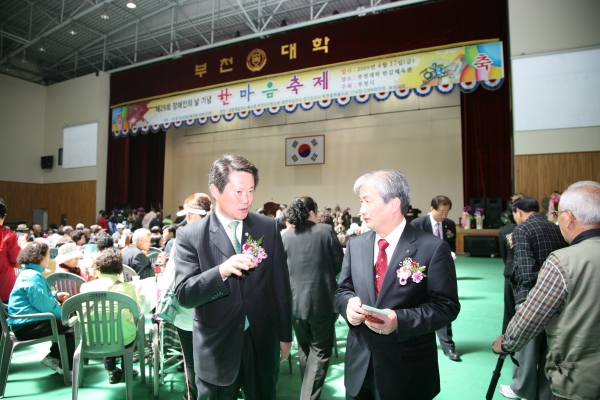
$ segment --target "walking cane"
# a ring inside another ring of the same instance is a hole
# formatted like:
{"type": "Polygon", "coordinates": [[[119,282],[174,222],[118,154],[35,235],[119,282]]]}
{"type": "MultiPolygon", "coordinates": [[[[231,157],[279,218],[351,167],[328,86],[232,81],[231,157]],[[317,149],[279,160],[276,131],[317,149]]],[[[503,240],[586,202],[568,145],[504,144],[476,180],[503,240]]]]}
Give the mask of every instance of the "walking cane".
{"type": "Polygon", "coordinates": [[[498,383],[501,374],[501,370],[503,366],[505,360],[508,355],[510,355],[512,361],[516,366],[520,366],[518,362],[514,357],[514,353],[503,353],[499,355],[495,370],[493,372],[492,378],[490,382],[486,396],[486,400],[492,400],[494,392],[498,383]]]}
{"type": "Polygon", "coordinates": [[[505,353],[500,354],[494,371],[493,372],[492,378],[490,382],[486,396],[486,400],[492,400],[493,396],[501,374],[501,370],[503,366],[507,354],[505,353]]]}

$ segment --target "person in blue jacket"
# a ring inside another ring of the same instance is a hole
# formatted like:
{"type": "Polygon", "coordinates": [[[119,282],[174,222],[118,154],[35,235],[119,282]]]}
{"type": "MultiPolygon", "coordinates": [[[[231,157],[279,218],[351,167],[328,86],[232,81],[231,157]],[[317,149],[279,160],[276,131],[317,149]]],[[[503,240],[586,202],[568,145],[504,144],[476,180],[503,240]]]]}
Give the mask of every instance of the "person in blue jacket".
{"type": "MultiPolygon", "coordinates": [[[[17,279],[9,298],[8,309],[9,314],[16,316],[21,315],[51,312],[56,318],[56,322],[59,334],[64,334],[66,340],[69,364],[69,370],[72,370],[72,362],[75,349],[74,331],[72,327],[63,325],[61,321],[61,304],[69,297],[69,293],[52,291],[47,281],[42,274],[50,259],[49,245],[42,239],[30,243],[22,249],[18,256],[17,261],[24,266],[17,279]]],[[[52,335],[51,322],[48,317],[28,317],[26,318],[8,318],[7,321],[16,337],[20,340],[30,340],[52,335]]],[[[53,343],[48,354],[41,363],[62,375],[64,372],[61,364],[58,343],[53,343]]]]}

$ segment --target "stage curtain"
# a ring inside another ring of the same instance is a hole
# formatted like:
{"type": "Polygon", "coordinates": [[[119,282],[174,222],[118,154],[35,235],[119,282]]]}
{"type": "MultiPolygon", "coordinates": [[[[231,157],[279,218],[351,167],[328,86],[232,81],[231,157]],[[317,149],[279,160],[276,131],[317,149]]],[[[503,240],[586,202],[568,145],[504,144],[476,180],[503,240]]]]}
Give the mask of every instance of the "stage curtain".
{"type": "Polygon", "coordinates": [[[165,145],[165,132],[161,130],[156,133],[140,134],[135,137],[129,136],[116,139],[111,135],[109,142],[109,158],[107,175],[106,206],[109,210],[119,204],[130,204],[132,208],[144,207],[146,211],[152,206],[157,208],[161,206],[163,200],[165,145]]]}

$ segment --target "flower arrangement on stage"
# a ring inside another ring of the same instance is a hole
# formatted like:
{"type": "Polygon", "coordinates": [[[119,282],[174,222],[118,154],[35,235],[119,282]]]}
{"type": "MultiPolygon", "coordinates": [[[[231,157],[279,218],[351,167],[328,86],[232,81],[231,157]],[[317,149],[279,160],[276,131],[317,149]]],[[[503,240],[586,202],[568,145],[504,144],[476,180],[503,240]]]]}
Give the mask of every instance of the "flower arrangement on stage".
{"type": "Polygon", "coordinates": [[[483,229],[483,221],[485,218],[484,214],[483,216],[484,209],[482,208],[476,208],[475,211],[476,228],[479,229],[483,229]]]}
{"type": "Polygon", "coordinates": [[[473,217],[472,217],[470,213],[472,209],[473,208],[469,206],[465,206],[464,208],[463,206],[463,213],[461,219],[461,225],[462,225],[464,229],[470,229],[471,222],[470,222],[473,217]]]}
{"type": "Polygon", "coordinates": [[[552,216],[554,209],[558,209],[558,205],[562,194],[557,191],[556,191],[550,196],[549,200],[548,211],[548,220],[555,222],[554,218],[552,216]]]}

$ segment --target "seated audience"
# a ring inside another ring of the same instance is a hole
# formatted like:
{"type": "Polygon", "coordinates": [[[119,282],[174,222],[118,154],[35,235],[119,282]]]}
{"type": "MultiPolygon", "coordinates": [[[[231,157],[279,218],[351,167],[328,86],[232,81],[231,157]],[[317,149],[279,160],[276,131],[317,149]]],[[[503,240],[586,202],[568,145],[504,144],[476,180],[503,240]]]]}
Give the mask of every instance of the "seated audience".
{"type": "MultiPolygon", "coordinates": [[[[35,241],[27,245],[19,254],[17,261],[24,265],[23,270],[18,277],[9,298],[8,313],[15,315],[33,314],[49,312],[55,316],[59,334],[65,334],[70,371],[72,368],[72,361],[75,348],[74,329],[61,323],[61,305],[70,295],[64,292],[52,292],[48,283],[42,274],[50,258],[49,246],[45,243],[35,241]]],[[[48,317],[32,317],[28,318],[10,318],[6,319],[18,340],[30,340],[52,335],[51,326],[48,317]]],[[[54,370],[62,375],[63,371],[58,344],[52,343],[49,354],[42,360],[42,364],[54,370]]]]}
{"type": "Polygon", "coordinates": [[[125,227],[122,223],[118,223],[117,225],[116,223],[116,231],[112,234],[112,238],[114,242],[118,242],[120,240],[123,233],[125,227]]]}
{"type": "Polygon", "coordinates": [[[172,247],[175,241],[176,233],[176,229],[171,225],[166,225],[163,229],[163,235],[164,251],[167,255],[167,257],[169,257],[171,252],[172,247]]]}
{"type": "Polygon", "coordinates": [[[153,226],[151,229],[151,233],[150,237],[151,241],[150,247],[158,248],[162,246],[160,244],[162,237],[161,232],[161,228],[157,226],[153,226]]]}
{"type": "Polygon", "coordinates": [[[171,219],[171,213],[166,213],[165,217],[162,221],[162,226],[169,225],[173,226],[175,225],[173,221],[171,219]]]}
{"type": "Polygon", "coordinates": [[[80,268],[79,265],[80,260],[83,256],[83,254],[79,249],[75,243],[66,243],[58,249],[58,254],[54,261],[57,263],[56,272],[68,272],[80,276],[87,281],[88,279],[88,274],[86,268],[80,268]]]}
{"type": "Polygon", "coordinates": [[[146,254],[150,246],[150,231],[141,227],[133,233],[132,242],[123,252],[123,263],[134,269],[140,277],[140,279],[155,276],[153,267],[150,262],[146,254]]]}
{"type": "MultiPolygon", "coordinates": [[[[129,283],[119,281],[120,275],[123,271],[123,260],[119,251],[108,245],[98,256],[96,260],[95,267],[97,271],[98,278],[91,282],[86,283],[81,286],[81,293],[85,293],[104,290],[112,291],[127,295],[135,300],[139,311],[140,307],[137,298],[135,285],[129,283]]],[[[135,322],[131,313],[129,310],[124,310],[121,315],[123,332],[125,345],[134,345],[137,333],[135,322]]],[[[115,384],[124,381],[125,375],[123,371],[116,366],[116,357],[104,357],[104,366],[109,376],[109,384],[115,384]]],[[[134,376],[137,376],[139,372],[134,369],[134,376]]],[[[112,241],[112,239],[107,235],[105,236],[112,241]]],[[[122,359],[120,364],[123,365],[122,359]]]]}

